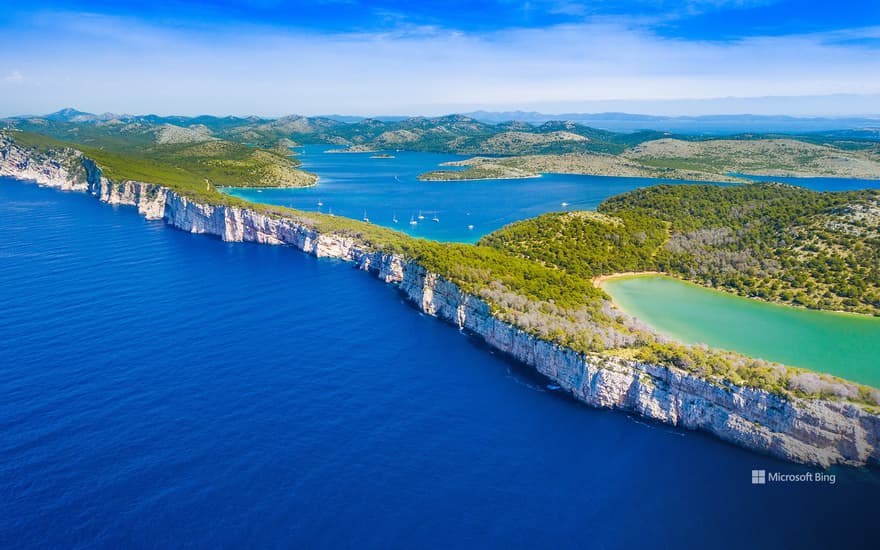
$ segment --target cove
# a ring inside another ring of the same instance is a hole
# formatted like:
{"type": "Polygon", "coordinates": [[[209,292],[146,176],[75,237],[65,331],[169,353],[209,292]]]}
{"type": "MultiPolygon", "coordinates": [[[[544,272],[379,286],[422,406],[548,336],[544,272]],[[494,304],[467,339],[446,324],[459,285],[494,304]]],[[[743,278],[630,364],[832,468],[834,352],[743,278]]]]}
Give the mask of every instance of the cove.
{"type": "Polygon", "coordinates": [[[880,388],[880,319],[865,316],[798,309],[730,295],[665,276],[644,275],[611,279],[604,282],[601,287],[609,294],[620,309],[644,321],[660,332],[678,341],[689,344],[703,343],[710,346],[739,352],[755,357],[835,375],[880,388]]]}
{"type": "Polygon", "coordinates": [[[359,219],[368,218],[371,223],[402,231],[412,236],[441,241],[473,243],[484,235],[514,222],[561,210],[593,210],[606,198],[639,188],[662,183],[699,183],[645,178],[547,174],[537,178],[466,181],[419,181],[417,175],[439,168],[441,163],[468,158],[460,155],[401,151],[387,151],[394,158],[374,158],[374,153],[326,153],[336,145],[308,145],[295,149],[303,169],[319,175],[318,184],[309,188],[283,189],[226,188],[226,193],[249,201],[279,205],[306,211],[315,211],[359,219]]]}

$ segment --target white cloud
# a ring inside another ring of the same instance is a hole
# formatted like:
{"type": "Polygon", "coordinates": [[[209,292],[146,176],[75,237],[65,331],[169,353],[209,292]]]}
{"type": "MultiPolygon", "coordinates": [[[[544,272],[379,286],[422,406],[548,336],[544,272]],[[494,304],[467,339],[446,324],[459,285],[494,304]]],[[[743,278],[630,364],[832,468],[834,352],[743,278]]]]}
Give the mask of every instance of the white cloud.
{"type": "Polygon", "coordinates": [[[39,71],[44,95],[3,92],[0,105],[18,112],[38,112],[72,104],[93,111],[264,114],[348,112],[371,114],[431,113],[431,106],[470,105],[515,107],[519,105],[614,100],[664,100],[695,98],[880,93],[880,54],[858,39],[878,36],[876,28],[821,34],[746,39],[730,42],[694,41],[658,37],[649,31],[617,24],[595,23],[471,34],[430,27],[403,28],[400,32],[376,33],[321,34],[245,26],[186,29],[158,28],[110,16],[45,16],[27,33],[0,39],[7,61],[39,71]],[[6,40],[26,47],[3,47],[6,40]]]}
{"type": "Polygon", "coordinates": [[[16,69],[3,78],[4,82],[11,84],[20,84],[24,83],[25,79],[21,72],[16,69]]]}
{"type": "MultiPolygon", "coordinates": [[[[627,12],[631,14],[626,18],[637,19],[646,19],[654,22],[694,16],[724,10],[747,9],[776,3],[781,0],[638,0],[627,2],[603,2],[576,0],[532,0],[523,4],[523,9],[538,9],[549,14],[593,19],[597,17],[607,18],[609,13],[627,12]]],[[[615,17],[622,17],[619,13],[615,17]]]]}

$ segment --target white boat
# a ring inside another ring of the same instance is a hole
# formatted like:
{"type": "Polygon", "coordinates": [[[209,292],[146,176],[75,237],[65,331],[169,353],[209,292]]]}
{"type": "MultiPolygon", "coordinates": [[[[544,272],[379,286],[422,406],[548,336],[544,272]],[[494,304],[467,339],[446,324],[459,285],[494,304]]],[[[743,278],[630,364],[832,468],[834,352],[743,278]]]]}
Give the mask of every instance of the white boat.
{"type": "Polygon", "coordinates": [[[369,223],[370,220],[369,219],[367,216],[367,214],[365,210],[363,216],[363,221],[369,223]]]}
{"type": "Polygon", "coordinates": [[[397,224],[398,222],[398,217],[397,219],[396,214],[393,214],[393,216],[392,220],[394,224],[397,224]]]}
{"type": "Polygon", "coordinates": [[[568,203],[566,202],[562,202],[561,205],[563,207],[567,207],[568,205],[568,203]]]}
{"type": "Polygon", "coordinates": [[[423,220],[424,218],[424,216],[420,210],[419,213],[417,217],[419,220],[423,220]]]}
{"type": "Polygon", "coordinates": [[[438,216],[434,215],[432,219],[433,222],[439,222],[440,220],[438,216]]]}
{"type": "Polygon", "coordinates": [[[475,229],[474,228],[474,225],[470,224],[472,225],[468,225],[468,229],[471,230],[475,229]]]}
{"type": "Polygon", "coordinates": [[[418,223],[411,215],[411,220],[409,222],[410,225],[417,225],[418,223]]]}
{"type": "Polygon", "coordinates": [[[319,207],[322,207],[324,204],[320,199],[317,203],[318,208],[319,207]]]}

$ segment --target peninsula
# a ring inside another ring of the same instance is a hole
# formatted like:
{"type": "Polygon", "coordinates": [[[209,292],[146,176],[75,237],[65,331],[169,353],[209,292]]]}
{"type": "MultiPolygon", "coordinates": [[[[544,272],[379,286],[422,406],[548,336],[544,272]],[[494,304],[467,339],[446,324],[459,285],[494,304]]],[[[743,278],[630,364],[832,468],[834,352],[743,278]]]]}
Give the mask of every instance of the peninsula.
{"type": "Polygon", "coordinates": [[[677,426],[703,430],[739,445],[794,461],[819,465],[880,463],[880,390],[824,374],[749,358],[739,354],[672,343],[613,307],[605,293],[590,282],[593,277],[627,271],[656,270],[771,300],[874,314],[878,314],[876,229],[880,202],[877,192],[817,193],[771,183],[729,188],[706,186],[656,186],[609,199],[597,211],[550,214],[509,226],[473,245],[428,241],[359,221],[243,201],[218,192],[215,186],[250,173],[252,185],[273,186],[314,183],[314,179],[269,149],[249,146],[250,156],[232,141],[219,140],[219,145],[237,153],[234,160],[203,155],[218,148],[216,141],[190,142],[172,154],[156,139],[133,154],[127,138],[103,136],[104,147],[20,130],[13,125],[0,136],[0,173],[67,190],[89,192],[106,203],[135,205],[143,215],[186,231],[217,236],[225,240],[289,245],[316,256],[343,258],[397,286],[420,309],[478,335],[490,345],[536,369],[575,398],[590,405],[620,409],[677,426]],[[848,251],[843,263],[855,269],[830,269],[838,260],[830,252],[848,251]]]}
{"type": "Polygon", "coordinates": [[[161,1],[38,0],[8,4],[0,20],[6,47],[0,67],[0,455],[0,540],[4,547],[133,546],[384,548],[873,548],[880,539],[880,145],[880,0],[825,3],[790,0],[586,0],[405,2],[397,0],[185,0],[161,1]]]}

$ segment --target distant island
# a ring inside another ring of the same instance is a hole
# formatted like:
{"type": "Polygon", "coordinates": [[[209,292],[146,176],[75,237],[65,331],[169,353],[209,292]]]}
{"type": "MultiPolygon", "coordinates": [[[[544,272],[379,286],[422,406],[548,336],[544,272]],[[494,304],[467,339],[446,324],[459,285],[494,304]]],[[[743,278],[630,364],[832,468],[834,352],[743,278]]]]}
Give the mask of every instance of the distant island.
{"type": "MultiPolygon", "coordinates": [[[[357,220],[244,201],[218,191],[220,185],[281,187],[313,185],[316,179],[288,156],[289,142],[308,143],[310,139],[348,141],[358,135],[350,128],[302,118],[215,124],[212,120],[87,118],[75,121],[57,117],[9,119],[0,135],[0,173],[66,189],[88,191],[108,203],[136,205],[142,213],[188,231],[217,235],[224,239],[292,245],[316,255],[342,257],[396,285],[421,309],[482,336],[489,344],[536,368],[574,397],[591,405],[624,409],[668,423],[703,429],[735,443],[795,461],[817,464],[880,462],[877,428],[880,424],[880,390],[829,375],[755,359],[731,352],[674,343],[612,307],[608,296],[592,282],[597,278],[623,272],[657,271],[740,295],[802,307],[880,316],[880,191],[824,193],[772,183],[736,186],[656,185],[607,199],[593,212],[553,213],[512,224],[472,244],[431,242],[357,220]]],[[[591,132],[573,125],[527,132],[529,139],[513,140],[507,130],[489,130],[464,116],[404,121],[419,130],[419,146],[449,150],[448,129],[460,128],[457,145],[494,143],[499,151],[531,150],[530,156],[471,160],[467,170],[505,170],[510,177],[532,177],[539,163],[571,164],[572,170],[608,165],[607,170],[669,170],[718,176],[723,171],[829,170],[867,177],[876,171],[878,144],[858,141],[847,146],[828,137],[820,144],[766,136],[727,140],[680,139],[602,134],[605,151],[534,152],[545,147],[597,147],[591,132]]],[[[360,123],[359,129],[376,127],[371,144],[390,139],[386,132],[414,132],[374,122],[360,123]]]]}
{"type": "Polygon", "coordinates": [[[333,149],[329,149],[323,152],[330,154],[362,153],[375,153],[377,150],[367,145],[352,145],[344,148],[333,149]]]}
{"type": "Polygon", "coordinates": [[[749,181],[733,174],[779,177],[830,177],[880,180],[880,158],[877,145],[866,145],[861,149],[843,148],[839,145],[821,144],[792,139],[756,138],[750,139],[719,139],[696,141],[666,138],[644,142],[616,154],[590,152],[517,156],[500,158],[479,156],[463,161],[449,162],[446,166],[466,167],[466,170],[435,170],[421,175],[420,179],[428,181],[452,181],[466,179],[493,179],[534,176],[543,173],[550,173],[637,177],[699,181],[734,182],[749,181]]]}
{"type": "Polygon", "coordinates": [[[418,179],[424,181],[468,181],[492,179],[513,179],[534,178],[541,177],[541,172],[519,168],[511,164],[488,159],[484,163],[481,157],[473,159],[445,163],[441,166],[467,166],[465,170],[434,170],[419,175],[418,179]]]}

